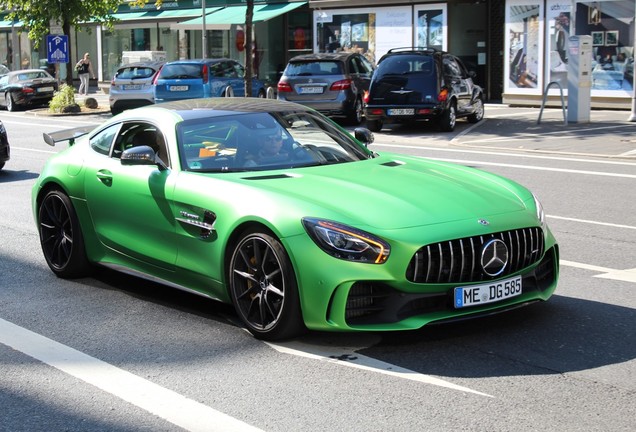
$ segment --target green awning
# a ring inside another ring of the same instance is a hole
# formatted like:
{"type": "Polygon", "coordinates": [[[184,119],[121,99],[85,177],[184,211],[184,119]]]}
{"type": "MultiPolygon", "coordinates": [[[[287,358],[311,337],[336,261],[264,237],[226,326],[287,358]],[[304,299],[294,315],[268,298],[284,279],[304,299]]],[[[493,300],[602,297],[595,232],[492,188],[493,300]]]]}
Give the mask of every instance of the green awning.
{"type": "MultiPolygon", "coordinates": [[[[206,29],[211,30],[229,30],[232,24],[244,24],[247,7],[243,5],[229,6],[207,15],[205,19],[206,29]]],[[[266,21],[298,8],[306,4],[307,1],[299,2],[271,4],[255,5],[253,15],[253,23],[266,21]]],[[[201,30],[203,23],[203,17],[198,17],[193,19],[172,25],[171,28],[175,29],[196,30],[201,30]]]]}
{"type": "MultiPolygon", "coordinates": [[[[114,13],[113,15],[119,22],[123,22],[157,20],[169,19],[173,20],[178,19],[191,19],[202,15],[202,8],[197,8],[195,9],[181,9],[163,10],[135,11],[114,13]]],[[[206,14],[209,14],[224,8],[220,7],[211,7],[206,9],[206,14]]],[[[89,22],[95,22],[93,19],[89,22]]]]}
{"type": "Polygon", "coordinates": [[[22,21],[13,21],[1,20],[0,23],[0,29],[11,29],[12,27],[16,28],[20,28],[24,25],[22,21]]]}

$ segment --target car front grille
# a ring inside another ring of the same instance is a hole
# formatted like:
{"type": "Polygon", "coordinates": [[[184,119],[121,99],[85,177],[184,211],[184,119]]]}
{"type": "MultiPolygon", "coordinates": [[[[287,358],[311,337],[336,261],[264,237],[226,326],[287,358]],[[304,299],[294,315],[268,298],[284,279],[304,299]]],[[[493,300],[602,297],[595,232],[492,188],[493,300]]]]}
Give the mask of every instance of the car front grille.
{"type": "Polygon", "coordinates": [[[416,283],[458,283],[486,281],[512,274],[539,261],[544,251],[544,235],[542,229],[538,227],[532,227],[478,236],[451,240],[425,246],[418,250],[409,263],[406,274],[407,280],[416,283]],[[508,251],[508,261],[503,272],[494,276],[488,275],[482,267],[481,261],[482,251],[485,245],[493,239],[498,239],[504,242],[508,251]]]}

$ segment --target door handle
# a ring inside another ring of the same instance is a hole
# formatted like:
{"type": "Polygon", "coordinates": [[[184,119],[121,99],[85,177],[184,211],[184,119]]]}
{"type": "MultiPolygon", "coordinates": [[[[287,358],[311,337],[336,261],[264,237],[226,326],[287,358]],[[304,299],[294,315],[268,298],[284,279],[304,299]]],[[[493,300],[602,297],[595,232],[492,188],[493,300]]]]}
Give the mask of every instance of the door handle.
{"type": "Polygon", "coordinates": [[[112,174],[110,171],[106,170],[98,170],[96,174],[98,180],[105,184],[105,185],[110,186],[112,183],[112,174]]]}

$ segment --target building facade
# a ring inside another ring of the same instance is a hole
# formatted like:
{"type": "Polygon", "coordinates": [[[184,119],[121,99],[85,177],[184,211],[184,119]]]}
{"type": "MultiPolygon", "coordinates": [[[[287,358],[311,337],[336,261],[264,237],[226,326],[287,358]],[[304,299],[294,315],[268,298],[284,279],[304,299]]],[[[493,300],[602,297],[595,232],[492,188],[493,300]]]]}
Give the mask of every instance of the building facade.
{"type": "MultiPolygon", "coordinates": [[[[485,88],[487,99],[514,104],[539,104],[548,85],[553,82],[548,93],[553,100],[559,100],[559,86],[567,93],[568,59],[571,54],[570,36],[590,35],[593,43],[591,78],[592,106],[629,108],[634,92],[634,21],[636,0],[565,1],[561,0],[459,0],[437,1],[407,0],[357,0],[261,1],[255,0],[252,58],[255,71],[261,79],[275,83],[288,59],[296,54],[345,50],[362,52],[373,63],[391,48],[421,46],[450,51],[462,59],[470,69],[476,72],[476,81],[485,88]]],[[[207,57],[230,57],[245,63],[245,0],[205,0],[205,6],[201,0],[165,0],[160,10],[151,1],[143,8],[131,8],[124,2],[114,15],[119,19],[111,31],[91,22],[74,30],[71,62],[86,52],[94,53],[100,81],[109,82],[117,66],[123,61],[123,53],[131,51],[163,51],[167,60],[207,57]]],[[[0,21],[0,56],[11,69],[28,65],[46,66],[46,47],[42,43],[37,50],[21,31],[20,23],[0,21]]]]}

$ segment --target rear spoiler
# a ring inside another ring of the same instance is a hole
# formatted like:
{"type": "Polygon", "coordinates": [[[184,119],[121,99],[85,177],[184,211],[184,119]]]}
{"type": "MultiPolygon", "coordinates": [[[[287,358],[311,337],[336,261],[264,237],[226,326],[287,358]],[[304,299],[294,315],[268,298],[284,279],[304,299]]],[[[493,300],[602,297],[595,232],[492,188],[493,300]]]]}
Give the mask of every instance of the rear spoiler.
{"type": "Polygon", "coordinates": [[[55,146],[56,142],[69,141],[70,147],[74,144],[76,139],[87,134],[93,130],[96,126],[86,126],[82,127],[67,129],[50,133],[43,133],[43,138],[46,143],[51,146],[55,146]]]}

